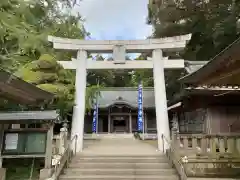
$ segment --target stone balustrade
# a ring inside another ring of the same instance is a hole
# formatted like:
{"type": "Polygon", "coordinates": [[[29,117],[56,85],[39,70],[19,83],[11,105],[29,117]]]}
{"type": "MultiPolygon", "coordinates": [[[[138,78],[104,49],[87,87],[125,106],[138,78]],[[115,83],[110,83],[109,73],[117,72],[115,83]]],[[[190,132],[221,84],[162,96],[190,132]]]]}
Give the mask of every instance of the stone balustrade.
{"type": "Polygon", "coordinates": [[[181,152],[195,153],[200,154],[230,154],[236,157],[240,157],[240,134],[234,134],[231,133],[227,134],[214,135],[198,134],[178,134],[174,141],[175,148],[182,150],[181,152]]]}
{"type": "MultiPolygon", "coordinates": [[[[182,163],[187,177],[196,177],[221,178],[225,177],[232,178],[239,178],[240,162],[240,134],[236,134],[232,133],[216,135],[212,134],[181,134],[175,133],[172,137],[171,146],[174,154],[174,158],[182,163]]],[[[174,162],[175,166],[178,165],[174,162]]],[[[173,153],[171,156],[173,157],[173,153]]]]}

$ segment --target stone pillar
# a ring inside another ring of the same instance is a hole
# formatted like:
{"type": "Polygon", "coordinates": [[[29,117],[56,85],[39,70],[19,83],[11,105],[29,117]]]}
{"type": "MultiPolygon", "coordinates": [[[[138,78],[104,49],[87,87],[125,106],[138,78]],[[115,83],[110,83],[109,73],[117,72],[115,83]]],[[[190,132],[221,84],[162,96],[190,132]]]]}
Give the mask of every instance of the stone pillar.
{"type": "MultiPolygon", "coordinates": [[[[75,97],[75,103],[73,115],[72,126],[71,137],[73,137],[76,135],[78,135],[77,141],[76,152],[81,152],[83,147],[83,135],[84,127],[85,109],[85,105],[86,85],[86,79],[87,69],[86,71],[87,52],[82,50],[79,50],[77,54],[77,60],[76,75],[75,90],[76,88],[75,97]]],[[[74,146],[71,147],[74,148],[74,146]]]]}
{"type": "Polygon", "coordinates": [[[60,130],[60,137],[59,141],[60,139],[59,146],[59,154],[64,154],[65,150],[67,147],[67,142],[68,144],[67,139],[68,133],[67,129],[67,125],[65,122],[63,126],[60,130]]]}
{"type": "Polygon", "coordinates": [[[4,168],[0,168],[0,180],[5,180],[6,178],[6,169],[4,168]]]}
{"type": "Polygon", "coordinates": [[[157,49],[153,51],[153,62],[154,68],[153,66],[154,80],[154,84],[155,100],[156,120],[157,127],[158,141],[158,149],[163,152],[163,144],[165,150],[169,148],[169,144],[166,141],[162,142],[162,133],[169,141],[170,139],[170,132],[168,118],[167,106],[166,91],[165,83],[164,70],[164,63],[163,59],[162,50],[161,49],[157,49]]]}
{"type": "Polygon", "coordinates": [[[39,176],[39,180],[45,180],[51,177],[53,173],[53,169],[41,169],[40,172],[39,176]]]}

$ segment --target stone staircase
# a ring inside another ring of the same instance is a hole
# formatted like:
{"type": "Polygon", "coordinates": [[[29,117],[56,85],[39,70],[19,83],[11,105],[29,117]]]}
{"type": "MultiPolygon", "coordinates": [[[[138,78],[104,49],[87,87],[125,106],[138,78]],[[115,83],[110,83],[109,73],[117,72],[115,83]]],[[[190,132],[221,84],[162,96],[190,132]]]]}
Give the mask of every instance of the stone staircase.
{"type": "Polygon", "coordinates": [[[60,180],[84,180],[82,179],[91,180],[144,180],[178,180],[175,170],[170,167],[165,156],[157,151],[154,147],[146,143],[136,140],[131,137],[127,138],[121,138],[117,139],[115,135],[113,139],[107,137],[89,144],[82,153],[74,157],[71,163],[68,168],[64,170],[64,173],[60,176],[60,180]]]}

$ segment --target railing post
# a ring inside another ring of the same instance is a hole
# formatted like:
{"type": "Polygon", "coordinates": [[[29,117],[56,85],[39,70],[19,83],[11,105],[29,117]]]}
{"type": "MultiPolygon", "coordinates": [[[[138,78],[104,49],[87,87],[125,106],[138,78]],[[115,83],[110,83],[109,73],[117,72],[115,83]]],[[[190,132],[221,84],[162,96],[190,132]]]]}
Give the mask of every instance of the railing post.
{"type": "Polygon", "coordinates": [[[64,123],[62,129],[61,127],[60,132],[59,147],[59,154],[64,154],[65,150],[67,147],[67,143],[68,139],[67,141],[68,135],[67,125],[68,124],[64,123]]]}
{"type": "Polygon", "coordinates": [[[238,156],[240,153],[240,139],[238,135],[236,138],[236,149],[238,156]]]}
{"type": "Polygon", "coordinates": [[[75,145],[75,152],[74,152],[76,156],[77,148],[78,136],[76,134],[75,145]]]}
{"type": "Polygon", "coordinates": [[[197,137],[195,136],[193,136],[192,139],[192,148],[195,152],[197,149],[198,145],[197,141],[197,137]]]}
{"type": "Polygon", "coordinates": [[[179,144],[180,146],[179,142],[178,138],[179,140],[178,134],[178,130],[175,126],[173,129],[172,127],[172,137],[171,138],[172,140],[170,145],[173,146],[175,147],[173,148],[179,148],[179,144]]]}
{"type": "Polygon", "coordinates": [[[165,153],[164,140],[164,135],[163,134],[161,135],[162,141],[162,149],[163,153],[165,153]]]}
{"type": "Polygon", "coordinates": [[[225,149],[225,141],[223,137],[220,137],[219,140],[219,149],[220,153],[225,153],[226,152],[225,149]]]}
{"type": "Polygon", "coordinates": [[[235,148],[234,147],[234,137],[228,137],[227,141],[227,145],[228,153],[234,153],[235,148]]]}
{"type": "Polygon", "coordinates": [[[184,136],[183,139],[183,147],[186,149],[188,149],[189,145],[188,137],[186,136],[184,136]]]}
{"type": "Polygon", "coordinates": [[[201,151],[202,153],[206,153],[207,151],[208,146],[207,145],[207,138],[208,137],[205,136],[201,137],[201,151]]]}

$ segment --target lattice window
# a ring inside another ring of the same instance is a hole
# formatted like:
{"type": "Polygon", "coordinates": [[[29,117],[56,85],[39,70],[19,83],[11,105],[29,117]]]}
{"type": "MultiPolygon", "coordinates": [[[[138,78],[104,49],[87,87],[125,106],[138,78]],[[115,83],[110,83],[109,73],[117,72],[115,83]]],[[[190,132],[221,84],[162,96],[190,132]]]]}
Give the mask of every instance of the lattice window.
{"type": "Polygon", "coordinates": [[[194,111],[181,113],[179,117],[179,129],[181,133],[199,133],[204,132],[204,124],[206,117],[206,109],[198,109],[194,111]]]}

